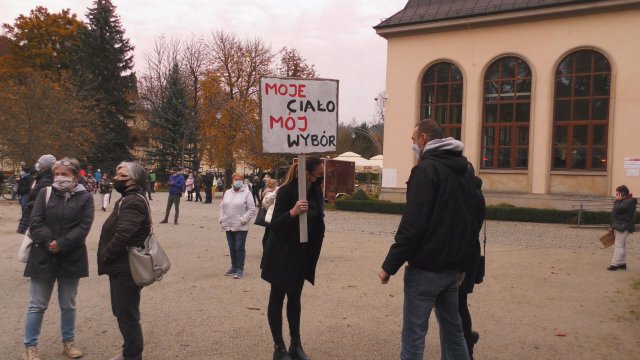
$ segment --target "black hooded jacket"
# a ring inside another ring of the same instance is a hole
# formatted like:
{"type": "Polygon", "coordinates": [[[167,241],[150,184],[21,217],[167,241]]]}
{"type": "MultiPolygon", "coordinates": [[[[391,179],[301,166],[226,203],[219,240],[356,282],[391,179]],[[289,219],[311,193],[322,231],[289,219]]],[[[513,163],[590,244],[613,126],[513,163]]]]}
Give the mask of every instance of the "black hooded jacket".
{"type": "Polygon", "coordinates": [[[427,150],[423,155],[420,162],[412,169],[407,185],[407,201],[399,227],[395,237],[395,242],[391,247],[382,267],[389,275],[394,275],[406,261],[411,266],[421,270],[438,273],[452,270],[464,272],[472,256],[473,246],[471,241],[477,241],[474,215],[476,203],[476,188],[473,171],[461,151],[451,150],[427,150]]]}
{"type": "Polygon", "coordinates": [[[19,222],[18,233],[25,234],[29,226],[29,222],[32,211],[37,197],[41,190],[53,184],[53,178],[52,174],[50,170],[46,170],[43,172],[41,172],[36,175],[36,182],[34,186],[29,193],[27,206],[25,210],[22,214],[21,218],[19,222]]]}

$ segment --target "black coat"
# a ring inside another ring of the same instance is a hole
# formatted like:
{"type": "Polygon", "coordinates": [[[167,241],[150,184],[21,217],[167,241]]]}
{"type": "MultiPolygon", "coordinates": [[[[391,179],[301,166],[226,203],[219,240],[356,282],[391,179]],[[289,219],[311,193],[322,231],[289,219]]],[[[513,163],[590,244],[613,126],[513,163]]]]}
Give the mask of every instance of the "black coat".
{"type": "Polygon", "coordinates": [[[79,278],[88,276],[88,262],[86,240],[94,219],[94,209],[93,196],[85,190],[69,193],[70,197],[66,198],[66,194],[53,189],[45,209],[46,189],[42,189],[37,196],[30,221],[30,232],[33,243],[24,273],[25,277],[40,278],[79,278]],[[55,254],[49,251],[48,246],[55,239],[59,249],[59,253],[55,254]]]}
{"type": "Polygon", "coordinates": [[[41,190],[53,184],[53,179],[52,175],[50,171],[47,171],[36,174],[36,182],[35,186],[31,190],[28,196],[28,200],[27,207],[23,213],[19,223],[18,232],[24,234],[29,226],[29,222],[34,205],[37,197],[40,191],[41,190]]]}
{"type": "Polygon", "coordinates": [[[625,231],[632,233],[635,231],[635,216],[637,201],[638,200],[634,198],[630,197],[619,200],[616,200],[613,205],[612,214],[612,222],[611,227],[616,230],[624,232],[625,231]]]}
{"type": "Polygon", "coordinates": [[[299,217],[291,217],[289,212],[295,205],[298,200],[298,182],[294,181],[278,189],[272,220],[270,224],[270,232],[265,245],[261,266],[262,270],[261,277],[275,287],[285,291],[290,289],[301,281],[305,279],[314,285],[316,267],[320,255],[325,231],[324,216],[324,204],[321,190],[316,186],[306,195],[311,207],[315,210],[308,212],[308,243],[300,244],[299,217]]]}
{"type": "Polygon", "coordinates": [[[125,193],[122,198],[117,201],[112,212],[103,225],[99,242],[97,258],[99,275],[108,274],[115,274],[123,272],[130,272],[127,247],[134,246],[141,246],[151,231],[151,220],[146,200],[141,196],[137,195],[135,191],[132,190],[125,193]]]}
{"type": "Polygon", "coordinates": [[[418,269],[437,273],[453,270],[464,272],[472,258],[473,246],[472,241],[477,241],[474,214],[476,191],[473,181],[473,171],[468,165],[468,161],[459,151],[445,150],[429,150],[424,153],[422,159],[412,170],[407,184],[406,205],[395,238],[395,242],[390,249],[382,267],[389,275],[394,275],[405,262],[418,269]]]}

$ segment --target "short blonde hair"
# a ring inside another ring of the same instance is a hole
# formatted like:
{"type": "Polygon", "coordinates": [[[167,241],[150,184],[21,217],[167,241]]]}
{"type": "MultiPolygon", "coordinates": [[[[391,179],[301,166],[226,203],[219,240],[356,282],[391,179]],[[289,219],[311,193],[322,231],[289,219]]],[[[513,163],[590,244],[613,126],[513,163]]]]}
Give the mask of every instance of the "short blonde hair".
{"type": "Polygon", "coordinates": [[[232,180],[237,177],[239,177],[242,181],[244,178],[244,176],[242,174],[238,173],[233,173],[231,177],[231,181],[232,180]]]}

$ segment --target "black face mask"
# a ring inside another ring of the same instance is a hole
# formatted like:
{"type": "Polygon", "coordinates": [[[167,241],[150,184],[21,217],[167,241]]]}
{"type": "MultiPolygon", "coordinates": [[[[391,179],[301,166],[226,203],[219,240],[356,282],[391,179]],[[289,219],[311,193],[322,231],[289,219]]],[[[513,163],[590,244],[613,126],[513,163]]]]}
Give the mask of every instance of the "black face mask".
{"type": "Polygon", "coordinates": [[[126,184],[128,181],[129,180],[115,180],[113,183],[113,185],[114,189],[120,193],[124,193],[125,191],[128,187],[126,184]]]}

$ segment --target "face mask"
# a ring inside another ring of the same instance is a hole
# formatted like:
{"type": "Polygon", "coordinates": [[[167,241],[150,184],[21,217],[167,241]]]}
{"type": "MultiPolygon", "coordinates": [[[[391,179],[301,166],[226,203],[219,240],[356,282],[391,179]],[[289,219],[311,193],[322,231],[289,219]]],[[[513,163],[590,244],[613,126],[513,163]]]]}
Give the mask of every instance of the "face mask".
{"type": "Polygon", "coordinates": [[[126,184],[128,181],[129,180],[115,180],[113,183],[113,185],[114,189],[120,193],[124,193],[125,191],[128,187],[126,184]]]}
{"type": "Polygon", "coordinates": [[[233,184],[234,189],[238,190],[242,188],[243,186],[243,182],[241,181],[234,181],[233,184]]]}
{"type": "Polygon", "coordinates": [[[53,187],[60,191],[64,192],[68,192],[72,190],[76,187],[77,183],[75,179],[73,177],[65,176],[56,176],[53,183],[53,187]]]}
{"type": "Polygon", "coordinates": [[[40,164],[38,163],[36,163],[35,166],[34,165],[36,171],[39,171],[40,169],[40,164]]]}
{"type": "Polygon", "coordinates": [[[419,159],[421,154],[421,150],[419,146],[415,143],[413,143],[412,146],[412,151],[413,151],[416,158],[419,159]]]}

